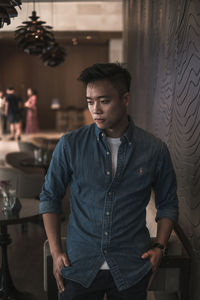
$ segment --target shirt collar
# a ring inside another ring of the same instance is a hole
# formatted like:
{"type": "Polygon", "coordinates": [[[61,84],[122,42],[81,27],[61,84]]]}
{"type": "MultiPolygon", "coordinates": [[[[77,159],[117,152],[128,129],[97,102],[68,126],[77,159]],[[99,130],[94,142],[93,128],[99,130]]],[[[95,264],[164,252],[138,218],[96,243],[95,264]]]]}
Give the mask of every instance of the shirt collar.
{"type": "MultiPolygon", "coordinates": [[[[121,138],[121,141],[126,140],[129,142],[127,143],[132,143],[134,138],[135,125],[131,117],[129,116],[128,115],[129,124],[128,128],[125,132],[121,138]]],[[[98,128],[96,124],[95,125],[95,131],[97,138],[98,141],[102,138],[106,136],[104,131],[98,128]]]]}

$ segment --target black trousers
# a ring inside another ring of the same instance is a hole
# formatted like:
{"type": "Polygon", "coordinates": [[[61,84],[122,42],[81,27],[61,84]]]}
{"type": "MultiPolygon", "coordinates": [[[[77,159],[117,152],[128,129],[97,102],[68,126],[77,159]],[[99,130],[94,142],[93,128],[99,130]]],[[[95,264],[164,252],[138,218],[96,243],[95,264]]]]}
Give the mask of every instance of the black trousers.
{"type": "Polygon", "coordinates": [[[152,270],[138,283],[134,285],[130,288],[122,291],[118,291],[114,282],[111,274],[109,270],[100,270],[97,275],[95,279],[89,288],[85,288],[80,284],[70,280],[66,279],[65,284],[65,291],[60,294],[60,300],[103,300],[105,292],[107,296],[107,300],[146,300],[147,292],[147,288],[149,280],[152,274],[152,270]]]}

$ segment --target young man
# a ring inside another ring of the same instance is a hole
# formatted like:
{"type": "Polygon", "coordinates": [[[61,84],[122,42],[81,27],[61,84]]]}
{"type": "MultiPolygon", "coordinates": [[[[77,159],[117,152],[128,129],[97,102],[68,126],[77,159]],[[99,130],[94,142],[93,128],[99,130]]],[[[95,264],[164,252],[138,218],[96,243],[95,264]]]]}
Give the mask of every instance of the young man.
{"type": "Polygon", "coordinates": [[[10,140],[14,140],[15,138],[16,137],[19,141],[21,138],[21,111],[22,103],[20,98],[15,94],[15,90],[13,87],[9,87],[8,89],[7,87],[6,94],[7,94],[6,99],[5,114],[7,115],[9,123],[10,123],[10,131],[11,135],[10,140]]]}
{"type": "Polygon", "coordinates": [[[75,299],[80,300],[101,300],[106,292],[108,300],[145,300],[147,287],[151,274],[157,270],[173,226],[173,222],[177,222],[178,204],[176,192],[176,180],[169,153],[165,144],[154,136],[135,126],[133,122],[126,112],[130,97],[129,92],[131,77],[127,70],[116,64],[107,64],[97,64],[84,70],[78,78],[86,84],[86,98],[90,112],[94,120],[94,124],[87,126],[63,136],[55,149],[42,191],[40,208],[43,216],[46,231],[54,264],[54,273],[61,296],[61,300],[75,299]],[[158,225],[157,243],[150,249],[150,238],[146,223],[146,207],[149,201],[152,187],[154,189],[157,212],[156,218],[158,225]],[[68,183],[70,187],[70,214],[67,231],[66,253],[61,248],[59,215],[61,211],[61,201],[64,196],[68,183]]]}

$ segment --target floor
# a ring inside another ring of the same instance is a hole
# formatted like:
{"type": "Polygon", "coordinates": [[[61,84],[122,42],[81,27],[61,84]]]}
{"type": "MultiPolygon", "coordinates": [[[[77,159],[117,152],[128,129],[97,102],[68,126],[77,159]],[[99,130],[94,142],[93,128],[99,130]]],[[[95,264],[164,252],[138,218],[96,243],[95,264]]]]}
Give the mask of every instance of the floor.
{"type": "MultiPolygon", "coordinates": [[[[10,235],[12,239],[12,243],[8,247],[8,257],[11,275],[15,284],[17,289],[21,291],[26,291],[34,295],[37,300],[47,300],[46,295],[44,291],[43,284],[43,244],[46,239],[46,236],[42,226],[38,224],[33,223],[29,223],[26,231],[23,233],[20,225],[10,225],[8,229],[10,235]]],[[[0,165],[6,165],[4,160],[6,153],[14,151],[19,151],[19,149],[16,141],[9,141],[8,136],[4,136],[0,143],[0,165]]],[[[148,292],[148,300],[155,300],[154,296],[152,292],[148,292]]],[[[66,225],[67,224],[63,223],[62,228],[62,232],[64,233],[66,225]]],[[[22,140],[27,138],[27,136],[22,136],[22,140]]],[[[55,133],[47,133],[53,136],[55,133]]],[[[149,223],[151,228],[151,220],[149,219],[149,223]]]]}
{"type": "Polygon", "coordinates": [[[38,300],[46,300],[46,296],[43,287],[43,244],[46,238],[45,234],[43,230],[40,225],[31,223],[27,223],[27,232],[22,232],[21,225],[9,225],[8,231],[12,239],[12,243],[8,247],[8,257],[11,275],[14,283],[17,289],[21,291],[25,291],[31,293],[38,300]]]}

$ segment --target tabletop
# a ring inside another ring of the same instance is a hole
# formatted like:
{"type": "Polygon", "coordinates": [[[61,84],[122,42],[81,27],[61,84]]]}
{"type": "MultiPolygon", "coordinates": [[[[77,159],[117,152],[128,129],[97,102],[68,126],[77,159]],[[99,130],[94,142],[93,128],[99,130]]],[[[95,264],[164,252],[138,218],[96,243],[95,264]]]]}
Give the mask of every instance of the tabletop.
{"type": "Polygon", "coordinates": [[[37,199],[31,198],[21,198],[20,200],[19,198],[22,207],[21,208],[19,212],[20,213],[14,214],[5,215],[2,210],[3,202],[1,198],[0,200],[0,225],[20,224],[23,223],[31,221],[37,219],[39,215],[39,202],[37,199]]]}

